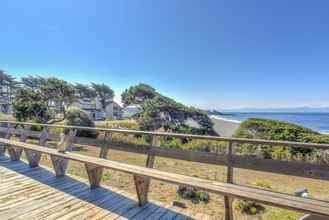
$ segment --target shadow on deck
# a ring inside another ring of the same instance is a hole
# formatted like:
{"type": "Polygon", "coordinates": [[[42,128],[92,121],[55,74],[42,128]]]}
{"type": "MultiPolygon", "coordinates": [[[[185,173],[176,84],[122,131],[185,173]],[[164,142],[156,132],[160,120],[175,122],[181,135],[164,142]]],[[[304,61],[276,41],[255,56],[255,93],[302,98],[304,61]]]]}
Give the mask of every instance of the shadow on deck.
{"type": "Polygon", "coordinates": [[[25,163],[21,161],[10,161],[8,157],[4,156],[0,156],[0,219],[100,219],[198,219],[185,215],[171,206],[163,206],[156,202],[151,202],[142,207],[138,207],[136,201],[129,195],[119,190],[108,187],[101,187],[91,190],[88,184],[68,176],[57,178],[53,173],[42,167],[31,168],[25,163]]]}

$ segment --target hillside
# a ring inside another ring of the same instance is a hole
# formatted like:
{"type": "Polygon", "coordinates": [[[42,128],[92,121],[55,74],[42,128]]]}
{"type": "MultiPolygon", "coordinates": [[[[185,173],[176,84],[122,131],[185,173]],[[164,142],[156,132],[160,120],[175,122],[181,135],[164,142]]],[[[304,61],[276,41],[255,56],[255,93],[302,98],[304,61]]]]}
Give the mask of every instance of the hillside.
{"type": "Polygon", "coordinates": [[[325,143],[329,143],[329,135],[324,135],[305,127],[298,125],[292,123],[274,120],[266,119],[251,118],[241,123],[240,127],[238,129],[235,133],[234,137],[253,138],[273,140],[280,140],[291,141],[304,142],[325,143]]]}
{"type": "MultiPolygon", "coordinates": [[[[329,135],[324,135],[305,127],[291,123],[282,121],[266,119],[252,118],[241,123],[240,127],[236,131],[234,135],[235,137],[246,138],[261,139],[274,140],[293,141],[297,142],[320,143],[329,143],[329,135]]],[[[273,153],[275,150],[282,151],[282,149],[277,149],[276,147],[266,146],[261,146],[262,152],[266,157],[273,157],[273,153]]],[[[291,147],[293,148],[287,149],[289,153],[293,154],[300,153],[308,153],[313,152],[310,150],[298,148],[291,147]]],[[[245,145],[240,149],[248,153],[255,150],[256,146],[249,146],[245,145]]]]}

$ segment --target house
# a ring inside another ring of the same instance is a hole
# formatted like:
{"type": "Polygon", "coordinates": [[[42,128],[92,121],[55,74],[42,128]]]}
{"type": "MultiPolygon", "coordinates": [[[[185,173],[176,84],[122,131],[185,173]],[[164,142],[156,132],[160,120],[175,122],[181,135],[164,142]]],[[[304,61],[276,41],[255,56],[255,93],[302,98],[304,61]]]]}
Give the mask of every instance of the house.
{"type": "Polygon", "coordinates": [[[123,108],[117,103],[113,101],[111,102],[106,106],[105,111],[106,118],[121,119],[123,118],[123,108]]]}
{"type": "Polygon", "coordinates": [[[101,104],[98,98],[79,98],[71,105],[80,108],[88,112],[93,119],[94,120],[103,120],[107,118],[118,119],[122,119],[122,113],[123,115],[122,107],[118,104],[112,100],[109,100],[107,105],[105,109],[103,109],[101,104]]]}

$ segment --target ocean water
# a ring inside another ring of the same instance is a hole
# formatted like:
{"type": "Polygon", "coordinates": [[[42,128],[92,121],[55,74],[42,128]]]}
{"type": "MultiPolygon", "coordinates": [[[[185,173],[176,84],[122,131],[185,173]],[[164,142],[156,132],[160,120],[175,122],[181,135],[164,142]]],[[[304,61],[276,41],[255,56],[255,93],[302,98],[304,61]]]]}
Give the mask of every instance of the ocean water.
{"type": "Polygon", "coordinates": [[[322,133],[329,133],[329,113],[291,113],[277,112],[273,113],[269,112],[230,112],[232,113],[228,113],[225,115],[221,115],[220,117],[231,120],[242,121],[243,121],[249,118],[258,118],[271,119],[285,121],[301,125],[322,133]]]}

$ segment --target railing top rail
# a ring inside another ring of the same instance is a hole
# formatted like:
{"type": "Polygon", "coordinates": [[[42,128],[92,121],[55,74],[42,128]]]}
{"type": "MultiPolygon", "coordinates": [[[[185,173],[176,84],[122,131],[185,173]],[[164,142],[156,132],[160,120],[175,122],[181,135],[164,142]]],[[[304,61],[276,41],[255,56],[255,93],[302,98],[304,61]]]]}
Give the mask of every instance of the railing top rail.
{"type": "Polygon", "coordinates": [[[245,144],[256,144],[275,145],[286,146],[290,147],[313,148],[321,149],[325,150],[329,150],[329,144],[307,143],[300,142],[282,141],[273,140],[253,139],[244,138],[224,137],[212,136],[204,135],[182,134],[177,133],[161,132],[144,131],[123,129],[99,128],[78,126],[74,126],[55,124],[57,125],[51,124],[45,124],[25,122],[9,121],[0,121],[0,123],[4,123],[24,125],[32,125],[46,127],[74,129],[88,130],[109,132],[116,133],[132,134],[139,135],[152,135],[166,137],[186,138],[207,140],[222,141],[232,142],[236,143],[245,144]]]}

